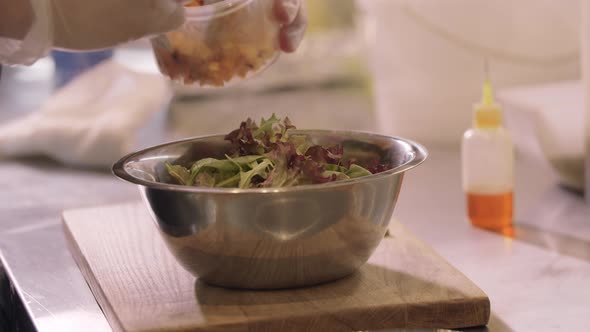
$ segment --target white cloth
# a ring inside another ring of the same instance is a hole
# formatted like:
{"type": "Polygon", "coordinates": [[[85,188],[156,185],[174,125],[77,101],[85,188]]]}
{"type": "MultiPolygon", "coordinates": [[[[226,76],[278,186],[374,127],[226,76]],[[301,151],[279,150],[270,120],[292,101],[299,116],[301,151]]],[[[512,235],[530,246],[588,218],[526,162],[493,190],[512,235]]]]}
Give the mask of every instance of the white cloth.
{"type": "Polygon", "coordinates": [[[0,158],[45,155],[68,165],[94,167],[109,167],[119,158],[137,148],[139,133],[168,106],[172,95],[168,82],[159,75],[136,73],[113,61],[108,61],[80,75],[50,98],[38,111],[0,126],[0,158]]]}

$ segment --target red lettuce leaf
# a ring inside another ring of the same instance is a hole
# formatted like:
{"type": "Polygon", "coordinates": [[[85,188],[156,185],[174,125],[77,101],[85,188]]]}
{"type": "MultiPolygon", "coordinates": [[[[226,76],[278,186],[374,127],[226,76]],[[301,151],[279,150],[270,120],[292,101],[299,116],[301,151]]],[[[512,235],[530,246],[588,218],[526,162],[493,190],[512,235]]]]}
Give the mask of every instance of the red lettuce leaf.
{"type": "Polygon", "coordinates": [[[317,145],[308,148],[305,154],[308,157],[312,160],[319,163],[340,165],[343,155],[344,150],[342,145],[336,145],[328,147],[324,147],[317,145]]]}

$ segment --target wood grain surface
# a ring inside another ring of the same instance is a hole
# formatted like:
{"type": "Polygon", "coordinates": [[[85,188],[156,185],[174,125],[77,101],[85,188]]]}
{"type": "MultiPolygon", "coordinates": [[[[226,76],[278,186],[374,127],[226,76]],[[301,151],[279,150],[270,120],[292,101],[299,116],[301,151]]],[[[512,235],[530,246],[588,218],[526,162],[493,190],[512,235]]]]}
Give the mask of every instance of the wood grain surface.
{"type": "Polygon", "coordinates": [[[113,329],[119,331],[336,331],[371,330],[390,328],[456,328],[486,325],[490,315],[490,303],[486,294],[426,245],[415,238],[398,222],[391,227],[391,237],[384,239],[369,261],[354,275],[328,284],[302,289],[274,291],[254,291],[230,290],[209,286],[197,280],[180,266],[166,248],[146,209],[140,203],[64,212],[64,228],[72,253],[113,329]]]}

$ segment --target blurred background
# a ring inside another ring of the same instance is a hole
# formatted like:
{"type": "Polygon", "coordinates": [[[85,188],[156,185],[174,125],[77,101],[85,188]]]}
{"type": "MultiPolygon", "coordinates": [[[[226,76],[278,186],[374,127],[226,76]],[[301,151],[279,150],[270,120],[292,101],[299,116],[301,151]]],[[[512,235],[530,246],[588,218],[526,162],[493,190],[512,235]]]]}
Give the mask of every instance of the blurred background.
{"type": "MultiPolygon", "coordinates": [[[[377,131],[414,139],[426,145],[458,147],[463,131],[470,126],[472,105],[479,99],[480,87],[484,77],[483,62],[486,57],[491,64],[491,78],[507,109],[507,124],[514,130],[519,150],[545,161],[551,160],[570,186],[581,190],[582,179],[583,131],[580,73],[580,35],[579,0],[551,1],[524,0],[516,2],[504,0],[494,2],[459,0],[441,2],[425,0],[408,1],[394,0],[306,0],[310,16],[309,33],[299,51],[292,55],[283,55],[277,63],[260,76],[227,89],[205,89],[173,85],[174,98],[165,111],[166,137],[152,138],[149,143],[189,136],[226,132],[248,116],[257,118],[274,112],[281,116],[289,116],[302,128],[334,128],[377,131]],[[546,99],[540,102],[539,93],[546,99]]],[[[0,121],[5,121],[35,110],[78,73],[110,58],[132,70],[154,74],[158,72],[148,41],[140,41],[117,49],[85,54],[74,54],[56,51],[31,67],[4,68],[0,85],[0,121]]]]}
{"type": "MultiPolygon", "coordinates": [[[[587,221],[587,213],[579,209],[584,183],[584,89],[581,80],[581,25],[579,0],[492,0],[306,0],[310,23],[307,37],[296,54],[281,56],[276,64],[257,77],[226,89],[207,89],[177,85],[167,81],[173,96],[158,114],[136,128],[142,134],[129,141],[132,151],[155,143],[193,136],[224,133],[236,127],[246,117],[289,116],[299,128],[346,129],[381,132],[413,139],[436,151],[428,162],[436,169],[440,160],[442,173],[459,176],[458,150],[463,132],[471,126],[473,104],[479,100],[484,73],[484,58],[490,62],[490,75],[506,114],[506,124],[515,140],[519,159],[530,159],[516,173],[527,179],[528,190],[516,199],[541,202],[529,211],[520,210],[516,216],[522,220],[540,220],[545,216],[556,216],[546,224],[547,229],[564,232],[555,221],[560,214],[573,216],[570,220],[587,221]],[[568,190],[553,186],[554,179],[542,172],[547,167],[568,190]],[[534,180],[538,173],[545,181],[534,180]],[[551,184],[550,191],[544,186],[548,180],[551,184]]],[[[0,163],[0,174],[11,174],[11,178],[27,180],[27,187],[0,177],[0,202],[14,202],[3,207],[3,215],[13,216],[4,222],[0,235],[23,233],[22,220],[27,220],[38,229],[60,221],[47,218],[38,221],[37,215],[58,216],[63,209],[118,202],[137,196],[135,189],[118,183],[103,169],[99,172],[69,168],[47,160],[28,159],[0,163]],[[58,195],[45,188],[69,192],[67,196],[58,195]]],[[[0,126],[37,111],[52,103],[79,74],[105,61],[114,61],[127,70],[144,74],[159,75],[149,41],[142,40],[112,50],[90,53],[53,52],[30,67],[3,67],[0,81],[0,126]]],[[[405,221],[423,218],[422,210],[404,203],[414,200],[422,202],[433,185],[444,182],[438,173],[424,171],[420,189],[405,196],[396,212],[405,221]]],[[[0,272],[0,288],[7,295],[0,297],[0,319],[6,324],[24,324],[8,319],[21,309],[8,300],[15,297],[5,277],[0,272]]],[[[573,222],[568,235],[575,236],[588,231],[573,222]]],[[[83,87],[99,98],[102,85],[98,84],[83,87]]],[[[451,190],[460,195],[460,184],[457,180],[451,190]]],[[[40,260],[35,263],[50,270],[49,262],[40,260]]],[[[125,105],[115,107],[123,119],[125,105]]],[[[462,217],[463,206],[454,206],[457,214],[462,217]]],[[[51,236],[61,236],[60,230],[52,231],[51,236]]],[[[136,90],[144,88],[138,80],[136,90]]],[[[111,123],[117,124],[116,112],[111,123]]],[[[0,128],[0,147],[3,142],[0,128]]]]}
{"type": "MultiPolygon", "coordinates": [[[[489,62],[491,79],[505,111],[505,123],[514,138],[519,157],[528,157],[554,169],[561,184],[577,192],[584,191],[584,116],[585,112],[581,73],[581,29],[580,0],[552,1],[548,0],[494,1],[451,0],[443,2],[428,0],[306,0],[310,25],[304,42],[295,54],[283,54],[275,64],[258,76],[222,90],[180,85],[167,81],[173,96],[157,115],[138,120],[133,130],[137,132],[120,152],[108,150],[109,145],[99,140],[87,153],[108,156],[101,166],[107,165],[121,154],[150,145],[179,138],[228,132],[247,117],[259,118],[274,113],[281,117],[288,116],[301,128],[347,129],[379,132],[413,139],[429,147],[458,149],[463,132],[471,125],[473,104],[479,100],[484,73],[484,59],[489,62]]],[[[0,84],[0,124],[45,108],[51,109],[49,119],[59,119],[60,108],[80,94],[88,95],[75,104],[78,109],[95,102],[112,83],[108,77],[123,69],[159,78],[159,72],[148,40],[141,40],[115,49],[86,53],[53,52],[30,67],[4,67],[0,84]],[[85,83],[68,84],[81,73],[103,62],[113,62],[121,65],[107,74],[99,72],[85,83]],[[66,93],[62,92],[64,86],[71,89],[66,93]]],[[[119,91],[122,96],[104,103],[110,110],[121,109],[114,116],[125,120],[125,107],[152,102],[128,87],[119,91]]],[[[137,89],[148,89],[141,84],[146,76],[137,76],[137,89]]],[[[0,129],[0,147],[6,142],[5,130],[0,129]]],[[[94,105],[94,113],[103,112],[94,105]]],[[[60,142],[68,144],[65,135],[60,142]]]]}
{"type": "MultiPolygon", "coordinates": [[[[133,119],[133,133],[125,133],[125,148],[109,149],[115,144],[99,139],[77,155],[56,158],[61,162],[84,158],[90,161],[82,166],[100,166],[104,169],[124,153],[158,143],[186,137],[228,132],[247,117],[258,118],[276,113],[280,117],[289,116],[299,128],[347,129],[379,132],[413,139],[429,147],[458,150],[463,132],[471,126],[473,105],[479,100],[484,76],[484,59],[489,62],[489,74],[505,112],[505,124],[514,138],[519,158],[528,158],[554,171],[560,184],[577,193],[584,192],[585,126],[584,90],[581,78],[581,47],[588,44],[581,38],[580,0],[552,1],[548,0],[494,1],[451,0],[443,2],[428,0],[306,0],[309,16],[309,29],[302,45],[295,54],[283,54],[273,66],[254,78],[223,89],[204,88],[175,84],[160,76],[149,41],[141,40],[113,49],[87,53],[53,52],[30,67],[4,67],[0,82],[0,149],[50,150],[57,145],[79,148],[67,135],[59,138],[58,127],[38,131],[58,137],[53,141],[43,142],[43,137],[32,137],[22,128],[5,128],[1,125],[39,111],[49,114],[47,122],[63,122],[61,106],[68,104],[68,112],[92,113],[89,119],[109,109],[113,121],[129,121],[127,109],[147,108],[146,103],[157,103],[158,98],[147,98],[150,93],[149,77],[167,84],[173,97],[162,106],[156,105],[139,120],[133,119]],[[109,99],[101,96],[120,82],[124,75],[117,81],[118,72],[140,73],[130,87],[123,84],[118,97],[109,99]],[[116,63],[119,67],[97,72],[83,82],[71,82],[82,73],[104,62],[116,63]],[[23,137],[20,141],[41,141],[25,147],[13,143],[16,132],[23,137]],[[103,163],[96,165],[90,155],[103,163]]],[[[120,132],[105,132],[102,127],[96,131],[117,136],[120,132]]],[[[93,124],[86,124],[83,130],[94,130],[93,124]]]]}

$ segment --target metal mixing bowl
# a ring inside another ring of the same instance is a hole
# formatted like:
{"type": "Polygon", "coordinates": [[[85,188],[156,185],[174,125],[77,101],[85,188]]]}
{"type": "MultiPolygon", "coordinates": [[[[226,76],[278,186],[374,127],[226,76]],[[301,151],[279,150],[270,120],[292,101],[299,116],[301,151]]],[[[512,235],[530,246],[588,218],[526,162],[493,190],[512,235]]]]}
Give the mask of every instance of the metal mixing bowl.
{"type": "Polygon", "coordinates": [[[201,280],[211,284],[230,288],[273,289],[307,286],[330,281],[349,275],[366,262],[383,238],[391,218],[400,190],[404,173],[424,161],[428,153],[423,147],[406,139],[356,132],[332,131],[297,131],[308,136],[313,143],[323,145],[340,144],[344,146],[345,158],[354,157],[361,161],[375,158],[394,168],[386,172],[356,179],[323,184],[273,189],[220,189],[189,187],[172,184],[164,166],[164,161],[181,164],[207,157],[223,158],[230,145],[220,136],[200,137],[157,146],[126,156],[113,166],[114,174],[124,180],[139,185],[142,196],[167,246],[183,267],[201,280]]]}

